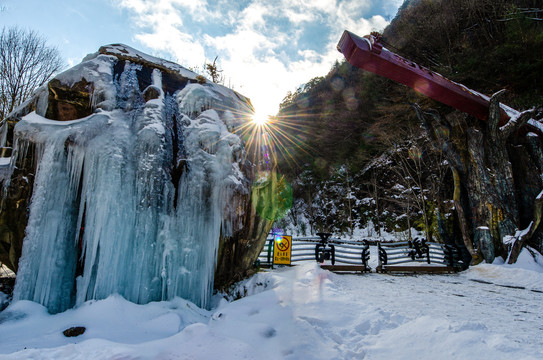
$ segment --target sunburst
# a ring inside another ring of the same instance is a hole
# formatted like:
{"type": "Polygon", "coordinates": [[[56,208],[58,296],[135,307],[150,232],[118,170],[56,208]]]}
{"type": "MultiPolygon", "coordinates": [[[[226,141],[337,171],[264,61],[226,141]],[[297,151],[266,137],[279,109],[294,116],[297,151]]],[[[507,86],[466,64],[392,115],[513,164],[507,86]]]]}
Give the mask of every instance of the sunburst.
{"type": "Polygon", "coordinates": [[[296,154],[303,154],[310,158],[319,152],[315,149],[310,148],[305,140],[310,137],[315,135],[315,129],[309,129],[307,119],[316,115],[308,114],[297,114],[293,116],[276,116],[255,112],[253,108],[250,106],[243,110],[227,108],[221,110],[231,112],[238,120],[234,132],[240,136],[244,144],[246,158],[256,165],[257,172],[264,172],[277,171],[278,163],[294,168],[301,166],[297,159],[296,154]]]}
{"type": "Polygon", "coordinates": [[[271,116],[259,113],[255,113],[252,117],[252,123],[256,126],[262,126],[266,124],[270,121],[271,116]]]}
{"type": "Polygon", "coordinates": [[[271,168],[275,168],[280,160],[293,167],[299,166],[296,159],[294,152],[304,153],[308,155],[314,152],[308,146],[303,137],[309,137],[312,132],[300,125],[299,118],[299,114],[295,117],[281,116],[261,116],[257,115],[252,117],[250,121],[241,126],[239,130],[242,134],[245,141],[248,153],[256,164],[261,164],[260,170],[268,170],[271,168]]]}
{"type": "Polygon", "coordinates": [[[261,217],[271,220],[276,220],[284,216],[291,206],[293,193],[291,185],[287,181],[286,173],[292,173],[292,169],[301,167],[297,160],[300,154],[304,154],[305,159],[309,159],[318,152],[308,147],[306,140],[312,136],[316,135],[315,129],[309,128],[310,120],[314,115],[308,114],[292,116],[276,116],[255,114],[251,104],[247,108],[240,110],[230,109],[222,109],[233,114],[236,119],[236,127],[231,130],[241,138],[245,149],[242,161],[243,166],[248,166],[247,170],[254,171],[254,179],[251,190],[251,197],[255,209],[261,217]]]}

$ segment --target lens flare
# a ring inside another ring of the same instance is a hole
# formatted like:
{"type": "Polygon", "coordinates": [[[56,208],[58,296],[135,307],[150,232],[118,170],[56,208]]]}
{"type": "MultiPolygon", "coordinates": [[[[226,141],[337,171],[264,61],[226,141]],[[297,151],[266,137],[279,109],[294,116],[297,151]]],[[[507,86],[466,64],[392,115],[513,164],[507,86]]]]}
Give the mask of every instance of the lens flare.
{"type": "Polygon", "coordinates": [[[240,121],[236,121],[233,130],[236,134],[241,135],[244,147],[243,155],[251,162],[256,173],[262,172],[268,178],[273,172],[288,171],[285,167],[296,168],[303,166],[305,161],[312,158],[320,150],[309,147],[307,143],[307,138],[316,136],[319,130],[314,125],[313,118],[318,115],[302,109],[298,105],[294,105],[296,110],[292,113],[287,111],[287,115],[277,116],[263,115],[267,113],[255,112],[251,105],[244,114],[235,114],[232,110],[227,109],[240,121]]]}
{"type": "MultiPolygon", "coordinates": [[[[247,169],[252,169],[255,178],[252,184],[251,195],[253,206],[261,217],[273,221],[277,220],[286,215],[293,202],[293,194],[292,187],[281,173],[291,171],[287,168],[301,168],[311,161],[318,162],[323,150],[309,145],[308,139],[313,139],[320,136],[323,131],[315,120],[323,116],[328,116],[345,107],[344,101],[330,102],[328,108],[321,112],[313,112],[306,98],[302,97],[284,109],[282,116],[271,116],[256,112],[249,101],[246,109],[239,109],[225,108],[220,110],[232,116],[227,125],[229,130],[237,134],[242,138],[243,150],[239,153],[243,158],[243,163],[248,165],[247,169]]],[[[355,89],[345,91],[344,86],[338,82],[337,89],[342,94],[344,98],[351,99],[355,89]]]]}
{"type": "Polygon", "coordinates": [[[268,123],[270,117],[271,116],[258,113],[255,113],[252,117],[252,122],[257,126],[262,126],[268,123]]]}

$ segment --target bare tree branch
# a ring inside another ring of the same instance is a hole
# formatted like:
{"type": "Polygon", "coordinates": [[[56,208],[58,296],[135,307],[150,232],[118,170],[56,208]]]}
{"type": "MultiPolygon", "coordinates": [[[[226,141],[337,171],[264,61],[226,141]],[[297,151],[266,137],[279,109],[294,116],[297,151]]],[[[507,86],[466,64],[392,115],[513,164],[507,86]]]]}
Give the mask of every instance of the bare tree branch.
{"type": "Polygon", "coordinates": [[[514,116],[504,125],[500,129],[503,138],[506,139],[513,133],[518,129],[528,122],[536,113],[535,109],[526,110],[521,112],[514,116]]]}
{"type": "Polygon", "coordinates": [[[4,26],[0,35],[0,120],[4,119],[9,113],[31,96],[32,92],[47,81],[56,73],[62,69],[64,65],[59,52],[56,48],[47,45],[45,39],[33,31],[26,31],[15,27],[5,28],[4,26]]]}

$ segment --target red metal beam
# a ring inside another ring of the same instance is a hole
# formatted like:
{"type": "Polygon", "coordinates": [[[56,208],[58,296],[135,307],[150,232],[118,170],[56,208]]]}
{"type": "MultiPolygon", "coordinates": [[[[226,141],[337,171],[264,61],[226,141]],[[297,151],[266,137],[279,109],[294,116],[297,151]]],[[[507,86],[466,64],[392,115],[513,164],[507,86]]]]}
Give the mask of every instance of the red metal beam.
{"type": "MultiPolygon", "coordinates": [[[[488,119],[489,105],[489,97],[472,90],[462,85],[449,80],[441,75],[423,67],[390,51],[383,47],[378,38],[372,35],[361,37],[345,30],[336,48],[342,53],[350,64],[405,85],[424,95],[485,121],[488,119]]],[[[509,119],[508,115],[502,108],[499,126],[505,124],[509,119]]]]}

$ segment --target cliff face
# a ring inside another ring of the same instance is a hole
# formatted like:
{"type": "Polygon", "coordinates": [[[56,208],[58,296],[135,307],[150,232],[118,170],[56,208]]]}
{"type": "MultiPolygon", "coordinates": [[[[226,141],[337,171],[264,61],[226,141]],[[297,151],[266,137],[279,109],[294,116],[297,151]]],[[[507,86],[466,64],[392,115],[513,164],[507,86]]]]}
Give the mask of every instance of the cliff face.
{"type": "Polygon", "coordinates": [[[10,122],[15,124],[11,164],[2,168],[3,198],[0,216],[0,260],[18,272],[14,299],[28,299],[42,303],[53,312],[61,311],[89,299],[103,298],[117,292],[132,301],[142,303],[180,296],[207,307],[213,286],[221,287],[248,273],[262,245],[272,223],[257,216],[250,200],[254,166],[247,160],[246,151],[237,130],[248,122],[254,110],[249,100],[236,92],[212,83],[176,64],[152,57],[123,45],[110,45],[85,58],[82,63],[59,75],[37,91],[33,97],[11,115],[10,122]],[[217,257],[220,261],[216,275],[217,257]]]}

